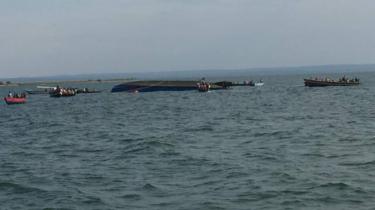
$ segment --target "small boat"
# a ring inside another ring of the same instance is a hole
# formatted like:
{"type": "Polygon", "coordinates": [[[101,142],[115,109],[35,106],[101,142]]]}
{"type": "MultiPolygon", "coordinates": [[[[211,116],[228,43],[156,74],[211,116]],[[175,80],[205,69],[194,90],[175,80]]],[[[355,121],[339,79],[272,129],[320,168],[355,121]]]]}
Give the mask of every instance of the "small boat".
{"type": "Polygon", "coordinates": [[[54,92],[50,92],[50,97],[69,97],[74,96],[77,94],[75,93],[68,93],[54,92]]]}
{"type": "Polygon", "coordinates": [[[56,88],[49,92],[51,98],[52,97],[68,97],[75,96],[76,94],[76,90],[71,88],[64,88],[56,87],[56,88]]]}
{"type": "Polygon", "coordinates": [[[264,83],[261,79],[260,81],[255,83],[254,85],[257,86],[263,86],[264,84],[264,83]]]}
{"type": "Polygon", "coordinates": [[[26,97],[19,98],[11,97],[4,97],[4,101],[9,105],[16,104],[22,104],[26,103],[26,97]]]}
{"type": "Polygon", "coordinates": [[[32,95],[39,94],[49,94],[49,90],[47,89],[43,90],[25,90],[26,93],[31,95],[32,93],[32,95]]]}
{"type": "Polygon", "coordinates": [[[344,77],[336,81],[335,80],[325,79],[304,79],[304,82],[305,86],[312,87],[318,87],[335,86],[350,86],[359,85],[360,83],[359,79],[355,78],[356,79],[348,79],[344,77]]]}

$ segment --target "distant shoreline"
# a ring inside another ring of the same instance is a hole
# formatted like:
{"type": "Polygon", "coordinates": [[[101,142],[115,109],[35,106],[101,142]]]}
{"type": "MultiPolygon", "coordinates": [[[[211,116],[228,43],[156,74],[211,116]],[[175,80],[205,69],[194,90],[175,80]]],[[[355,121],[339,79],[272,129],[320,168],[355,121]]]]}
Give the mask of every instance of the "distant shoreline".
{"type": "Polygon", "coordinates": [[[50,80],[42,81],[22,82],[13,82],[9,84],[0,84],[0,87],[18,87],[23,86],[42,85],[52,85],[64,83],[113,83],[117,83],[127,82],[135,80],[135,79],[130,78],[128,79],[106,79],[100,80],[102,79],[90,80],[50,80]]]}
{"type": "Polygon", "coordinates": [[[0,78],[0,82],[10,81],[14,83],[36,83],[42,81],[50,82],[77,81],[96,80],[102,78],[103,81],[123,80],[125,79],[112,79],[115,78],[128,78],[124,80],[136,80],[131,78],[136,78],[142,80],[156,80],[165,79],[169,80],[180,79],[189,79],[193,78],[198,79],[204,77],[208,78],[213,77],[244,76],[253,76],[276,75],[299,74],[307,74],[311,75],[322,74],[334,74],[357,73],[375,72],[375,64],[323,64],[323,65],[279,66],[242,68],[204,69],[181,70],[161,71],[128,72],[118,73],[109,73],[87,74],[65,75],[44,76],[8,77],[4,77],[0,78]]]}

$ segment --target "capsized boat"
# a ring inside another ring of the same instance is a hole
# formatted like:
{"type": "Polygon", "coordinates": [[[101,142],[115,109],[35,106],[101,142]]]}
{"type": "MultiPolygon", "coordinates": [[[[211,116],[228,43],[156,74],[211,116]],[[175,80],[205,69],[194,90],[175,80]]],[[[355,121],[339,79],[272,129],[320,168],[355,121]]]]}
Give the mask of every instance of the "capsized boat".
{"type": "MultiPolygon", "coordinates": [[[[111,92],[121,92],[123,91],[135,93],[136,92],[143,92],[166,91],[189,91],[196,90],[198,89],[197,84],[198,84],[202,81],[179,81],[155,80],[153,81],[135,81],[124,83],[117,85],[112,88],[111,92]]],[[[206,83],[210,85],[210,90],[217,90],[226,89],[231,86],[229,86],[218,83],[206,83]]]]}
{"type": "Polygon", "coordinates": [[[182,91],[197,90],[197,83],[199,83],[199,81],[163,81],[159,80],[161,81],[136,81],[124,83],[117,85],[112,88],[111,92],[120,92],[124,91],[129,92],[144,92],[165,91],[182,91]]]}
{"type": "Polygon", "coordinates": [[[350,86],[359,85],[360,83],[359,79],[358,78],[350,79],[345,78],[347,77],[343,77],[338,80],[332,80],[327,78],[323,79],[317,79],[319,78],[311,79],[304,79],[304,82],[305,86],[312,87],[316,87],[335,86],[350,86]]]}
{"type": "Polygon", "coordinates": [[[4,102],[5,100],[6,104],[10,105],[15,104],[22,104],[26,103],[26,97],[17,98],[13,97],[4,97],[4,102]]]}

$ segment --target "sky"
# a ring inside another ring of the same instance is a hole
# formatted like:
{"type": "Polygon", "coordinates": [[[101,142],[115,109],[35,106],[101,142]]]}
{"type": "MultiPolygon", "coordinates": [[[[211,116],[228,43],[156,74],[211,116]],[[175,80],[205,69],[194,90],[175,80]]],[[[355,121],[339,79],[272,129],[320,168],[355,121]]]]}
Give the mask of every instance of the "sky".
{"type": "Polygon", "coordinates": [[[172,71],[208,69],[237,69],[267,67],[301,66],[335,64],[375,64],[375,1],[371,0],[189,0],[0,0],[0,77],[19,77],[73,74],[172,71]]]}

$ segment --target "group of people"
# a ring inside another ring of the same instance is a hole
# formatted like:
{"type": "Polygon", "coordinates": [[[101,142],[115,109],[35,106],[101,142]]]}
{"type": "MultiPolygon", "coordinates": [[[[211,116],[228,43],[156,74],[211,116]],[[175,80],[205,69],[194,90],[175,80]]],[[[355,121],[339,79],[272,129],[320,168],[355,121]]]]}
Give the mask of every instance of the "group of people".
{"type": "MultiPolygon", "coordinates": [[[[316,78],[313,79],[316,81],[332,82],[335,82],[335,80],[333,80],[327,77],[323,78],[314,77],[316,78]]],[[[313,80],[312,78],[309,79],[313,80]]]]}
{"type": "Polygon", "coordinates": [[[243,81],[243,84],[249,86],[254,86],[254,82],[252,80],[248,81],[247,80],[243,81]]]}
{"type": "Polygon", "coordinates": [[[76,95],[76,90],[72,88],[62,88],[58,86],[54,88],[53,87],[52,94],[62,96],[71,96],[76,95]]]}
{"type": "Polygon", "coordinates": [[[316,76],[314,80],[318,81],[329,82],[346,82],[348,83],[359,82],[359,79],[356,77],[352,79],[347,78],[344,76],[337,81],[334,80],[327,77],[323,78],[317,78],[316,76]]]}
{"type": "Polygon", "coordinates": [[[11,98],[26,98],[26,94],[24,93],[13,93],[9,91],[8,96],[6,97],[11,98]]]}
{"type": "Polygon", "coordinates": [[[340,81],[338,82],[349,82],[347,83],[352,82],[359,82],[359,80],[356,76],[354,79],[349,79],[344,76],[338,80],[340,81]]]}
{"type": "Polygon", "coordinates": [[[208,82],[207,83],[203,77],[202,79],[198,84],[197,82],[197,87],[200,92],[207,92],[210,88],[210,84],[208,82]]]}

